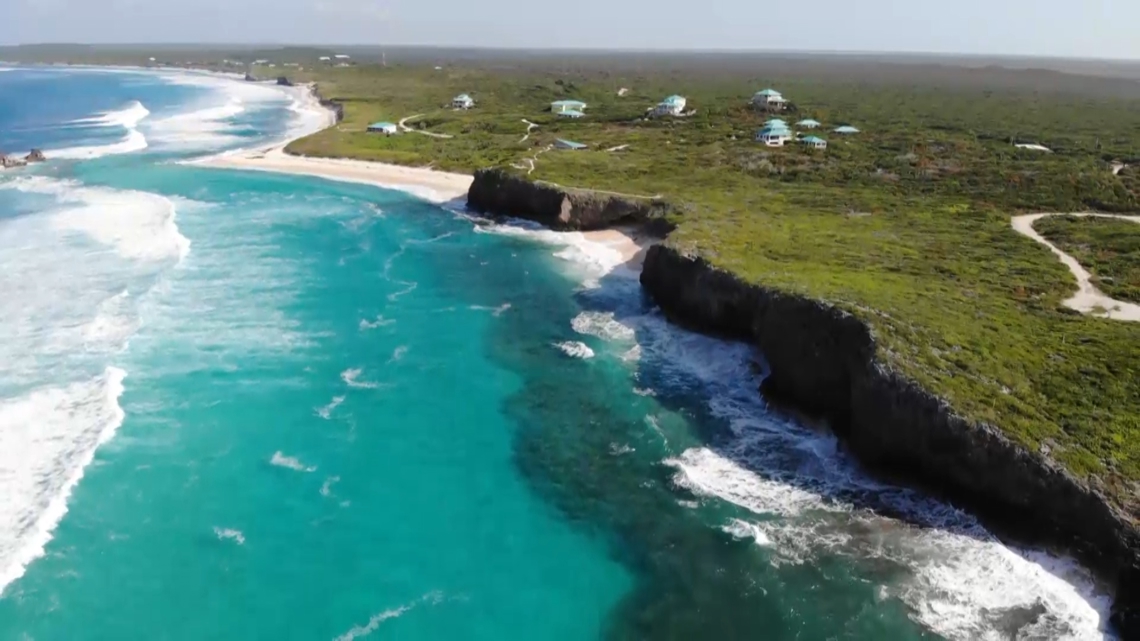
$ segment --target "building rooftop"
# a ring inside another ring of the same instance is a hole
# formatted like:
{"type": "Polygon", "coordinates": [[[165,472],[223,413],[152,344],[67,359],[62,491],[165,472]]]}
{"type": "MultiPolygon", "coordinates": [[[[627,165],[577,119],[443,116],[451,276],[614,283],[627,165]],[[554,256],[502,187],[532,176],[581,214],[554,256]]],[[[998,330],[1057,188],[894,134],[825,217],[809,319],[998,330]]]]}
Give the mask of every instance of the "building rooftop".
{"type": "Polygon", "coordinates": [[[813,119],[805,119],[795,123],[799,126],[812,127],[820,126],[822,124],[818,121],[813,119]]]}
{"type": "Polygon", "coordinates": [[[679,95],[670,95],[663,100],[661,104],[673,104],[687,101],[685,98],[679,95]]]}
{"type": "Polygon", "coordinates": [[[826,143],[826,140],[815,136],[807,136],[803,138],[801,142],[814,144],[815,143],[826,143]]]}
{"type": "Polygon", "coordinates": [[[576,100],[560,100],[550,103],[554,105],[567,106],[585,106],[586,103],[576,100]]]}
{"type": "Polygon", "coordinates": [[[757,96],[775,97],[779,98],[783,96],[781,93],[771,88],[767,88],[756,93],[757,96]]]}
{"type": "Polygon", "coordinates": [[[834,129],[834,132],[839,133],[847,133],[851,134],[856,133],[860,133],[860,130],[852,126],[844,125],[834,129]]]}
{"type": "Polygon", "coordinates": [[[368,127],[371,129],[383,129],[394,128],[397,126],[393,123],[384,121],[380,122],[373,123],[368,127]]]}
{"type": "Polygon", "coordinates": [[[792,131],[787,127],[776,124],[763,127],[759,132],[760,135],[781,135],[790,136],[792,131]]]}
{"type": "Polygon", "coordinates": [[[562,139],[557,139],[556,142],[561,146],[571,149],[583,149],[588,148],[586,144],[566,140],[562,139]]]}

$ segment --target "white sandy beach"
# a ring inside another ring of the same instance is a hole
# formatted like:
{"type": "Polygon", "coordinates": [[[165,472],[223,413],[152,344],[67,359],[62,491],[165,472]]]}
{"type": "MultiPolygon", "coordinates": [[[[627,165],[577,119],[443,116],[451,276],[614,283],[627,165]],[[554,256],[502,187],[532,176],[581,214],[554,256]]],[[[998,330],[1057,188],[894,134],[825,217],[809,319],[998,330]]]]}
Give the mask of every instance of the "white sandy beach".
{"type": "MultiPolygon", "coordinates": [[[[464,200],[474,177],[470,175],[353,159],[298,156],[285,153],[286,142],[268,148],[245,150],[194,161],[199,166],[313,176],[339,181],[368,184],[384,188],[401,190],[433,202],[442,203],[464,200]]],[[[583,233],[584,237],[591,242],[604,245],[620,253],[627,266],[639,270],[649,239],[641,238],[631,229],[611,229],[583,233]]],[[[325,109],[307,87],[296,87],[291,93],[299,103],[297,111],[311,114],[320,113],[323,117],[306,119],[310,124],[294,132],[292,140],[335,125],[331,111],[325,109]]]]}

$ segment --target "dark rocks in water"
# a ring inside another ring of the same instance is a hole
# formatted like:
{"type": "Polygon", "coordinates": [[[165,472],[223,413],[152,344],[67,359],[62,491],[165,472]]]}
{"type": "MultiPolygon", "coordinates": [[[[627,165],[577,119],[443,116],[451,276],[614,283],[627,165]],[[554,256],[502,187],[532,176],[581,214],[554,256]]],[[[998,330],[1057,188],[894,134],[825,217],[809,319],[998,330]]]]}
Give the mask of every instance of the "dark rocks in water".
{"type": "Polygon", "coordinates": [[[22,167],[28,165],[26,160],[0,153],[0,167],[5,168],[22,167]]]}
{"type": "Polygon", "coordinates": [[[244,80],[248,82],[256,82],[257,80],[252,74],[248,73],[246,73],[244,77],[244,80]]]}
{"type": "Polygon", "coordinates": [[[40,162],[46,161],[46,158],[42,150],[38,149],[32,149],[28,155],[26,156],[25,161],[29,163],[40,162]]]}
{"type": "MultiPolygon", "coordinates": [[[[1070,552],[1117,588],[1112,621],[1125,638],[1140,639],[1140,535],[1136,524],[1099,490],[1074,477],[1045,456],[1012,443],[998,427],[963,418],[945,401],[879,360],[875,337],[864,321],[826,302],[748,283],[699,259],[662,244],[649,248],[641,276],[642,286],[670,318],[695,330],[751,342],[762,351],[771,371],[761,387],[766,394],[827,419],[835,432],[864,465],[893,478],[905,478],[976,512],[988,526],[1026,541],[1070,552]]],[[[553,200],[552,209],[561,203],[554,195],[544,196],[553,200]]]]}
{"type": "Polygon", "coordinates": [[[279,76],[276,80],[276,85],[281,86],[292,87],[293,83],[285,76],[279,76]]]}
{"type": "Polygon", "coordinates": [[[532,181],[500,168],[476,170],[467,198],[468,206],[478,212],[510,216],[534,221],[556,230],[596,230],[627,223],[646,223],[652,220],[663,220],[670,207],[662,200],[608,194],[586,190],[568,189],[557,185],[532,181]]]}

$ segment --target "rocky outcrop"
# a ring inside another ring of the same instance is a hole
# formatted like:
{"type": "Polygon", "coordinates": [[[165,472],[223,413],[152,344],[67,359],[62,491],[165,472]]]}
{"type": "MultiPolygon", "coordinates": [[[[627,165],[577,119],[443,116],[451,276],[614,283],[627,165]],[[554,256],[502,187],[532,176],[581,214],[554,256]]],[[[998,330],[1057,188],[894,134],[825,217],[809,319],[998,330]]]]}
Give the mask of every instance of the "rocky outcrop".
{"type": "Polygon", "coordinates": [[[27,161],[16,157],[0,153],[0,168],[13,168],[26,166],[27,161]]]}
{"type": "Polygon", "coordinates": [[[42,150],[38,149],[32,149],[29,154],[25,157],[25,161],[29,163],[41,162],[45,162],[46,158],[42,150]]]}
{"type": "Polygon", "coordinates": [[[281,86],[290,87],[294,86],[292,82],[285,76],[279,76],[276,80],[276,85],[281,86]]]}
{"type": "Polygon", "coordinates": [[[556,230],[594,230],[626,223],[645,223],[656,220],[663,220],[670,206],[661,200],[638,198],[585,190],[568,189],[557,185],[533,181],[500,168],[476,170],[467,198],[468,207],[480,213],[491,213],[535,221],[556,230]]]}
{"type": "Polygon", "coordinates": [[[344,108],[343,104],[337,101],[323,98],[319,91],[319,87],[315,84],[311,84],[310,90],[314,97],[316,97],[321,106],[333,112],[335,118],[335,122],[339,124],[344,118],[344,108]]]}
{"type": "Polygon", "coordinates": [[[878,359],[874,332],[860,319],[824,302],[747,283],[698,259],[661,244],[649,249],[640,280],[644,288],[673,320],[700,331],[725,335],[753,343],[761,350],[771,370],[763,385],[765,393],[826,418],[854,454],[871,469],[913,481],[977,513],[990,527],[1025,541],[1067,550],[1118,587],[1112,619],[1125,638],[1140,638],[1140,534],[1135,523],[1113,505],[1111,501],[1046,458],[1010,442],[998,428],[961,417],[945,402],[878,359]]]}

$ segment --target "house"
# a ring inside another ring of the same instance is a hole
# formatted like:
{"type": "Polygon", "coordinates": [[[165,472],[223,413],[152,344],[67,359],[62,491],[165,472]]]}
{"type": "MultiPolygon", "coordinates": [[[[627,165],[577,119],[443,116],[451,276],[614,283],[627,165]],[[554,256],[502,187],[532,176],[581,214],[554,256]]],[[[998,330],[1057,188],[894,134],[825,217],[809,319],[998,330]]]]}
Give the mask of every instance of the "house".
{"type": "Polygon", "coordinates": [[[581,117],[588,104],[575,100],[560,100],[551,103],[550,109],[552,113],[559,114],[569,111],[575,112],[579,115],[571,117],[581,117]]]}
{"type": "Polygon", "coordinates": [[[835,133],[847,135],[860,133],[860,130],[852,126],[845,125],[836,128],[833,130],[835,133]]]}
{"type": "Polygon", "coordinates": [[[780,126],[788,128],[788,124],[785,120],[778,118],[773,118],[765,121],[764,126],[780,126]]]}
{"type": "Polygon", "coordinates": [[[557,139],[555,143],[555,148],[569,150],[583,150],[587,148],[586,144],[561,139],[557,139]]]}
{"type": "Polygon", "coordinates": [[[331,62],[331,57],[329,56],[320,56],[318,61],[325,62],[331,62]]]}
{"type": "Polygon", "coordinates": [[[671,95],[653,108],[654,115],[665,116],[667,115],[678,116],[682,114],[687,103],[686,98],[678,95],[671,95]]]}
{"type": "Polygon", "coordinates": [[[792,139],[792,133],[790,129],[784,125],[775,124],[766,126],[759,131],[756,136],[756,140],[764,143],[769,146],[782,146],[788,141],[792,139]]]}
{"type": "Polygon", "coordinates": [[[556,113],[558,117],[578,119],[584,117],[584,113],[580,111],[571,109],[567,109],[556,113]]]}
{"type": "Polygon", "coordinates": [[[394,135],[398,133],[397,125],[389,122],[379,122],[371,124],[367,127],[367,131],[373,133],[382,133],[389,136],[394,135]]]}
{"type": "Polygon", "coordinates": [[[764,109],[776,111],[783,110],[787,102],[779,92],[773,89],[769,88],[758,92],[753,96],[752,101],[753,106],[760,109],[764,109]]]}
{"type": "Polygon", "coordinates": [[[338,60],[346,60],[350,59],[350,55],[341,54],[337,54],[333,57],[338,60]]]}
{"type": "Polygon", "coordinates": [[[469,109],[475,106],[475,102],[468,94],[464,93],[453,98],[452,107],[456,109],[469,109]]]}
{"type": "Polygon", "coordinates": [[[814,136],[806,136],[799,141],[810,148],[817,149],[827,149],[827,143],[824,139],[814,136]]]}
{"type": "Polygon", "coordinates": [[[820,122],[813,119],[806,119],[800,121],[796,123],[796,126],[801,128],[808,129],[815,129],[821,126],[820,122]]]}
{"type": "Polygon", "coordinates": [[[254,65],[264,65],[269,63],[269,60],[265,59],[258,59],[253,62],[254,65]]]}

